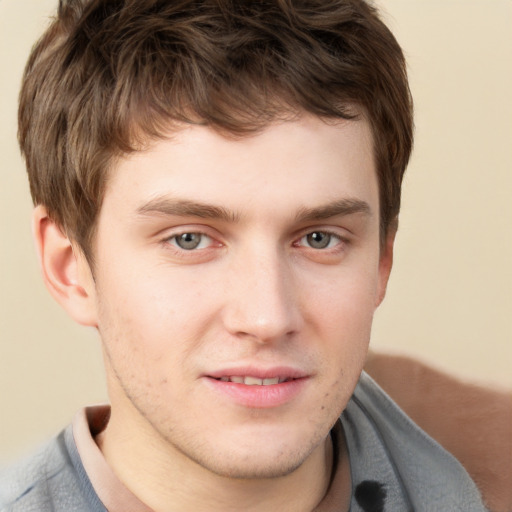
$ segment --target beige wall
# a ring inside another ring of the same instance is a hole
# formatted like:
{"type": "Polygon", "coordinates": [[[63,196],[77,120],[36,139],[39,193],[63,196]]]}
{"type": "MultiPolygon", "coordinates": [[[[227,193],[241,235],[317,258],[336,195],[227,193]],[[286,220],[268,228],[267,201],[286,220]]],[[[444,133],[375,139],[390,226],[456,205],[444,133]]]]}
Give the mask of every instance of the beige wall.
{"type": "MultiPolygon", "coordinates": [[[[412,88],[416,103],[417,143],[406,180],[401,225],[397,242],[395,267],[386,301],[377,316],[372,346],[377,349],[416,355],[465,378],[512,388],[512,234],[512,6],[511,0],[381,0],[387,19],[408,55],[412,88]]],[[[0,424],[0,463],[25,452],[68,422],[74,411],[84,404],[105,400],[99,345],[94,332],[75,326],[53,302],[41,284],[30,238],[29,220],[31,207],[24,170],[16,144],[16,97],[22,69],[31,46],[57,0],[0,0],[0,269],[0,406],[3,414],[0,424]]]]}

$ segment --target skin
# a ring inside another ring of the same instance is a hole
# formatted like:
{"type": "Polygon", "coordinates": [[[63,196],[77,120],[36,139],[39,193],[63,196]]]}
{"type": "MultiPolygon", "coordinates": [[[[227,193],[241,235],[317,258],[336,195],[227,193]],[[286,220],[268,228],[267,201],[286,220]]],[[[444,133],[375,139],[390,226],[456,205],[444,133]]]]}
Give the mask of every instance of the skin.
{"type": "MultiPolygon", "coordinates": [[[[110,422],[97,441],[109,464],[132,492],[156,511],[193,510],[312,510],[326,493],[332,461],[329,431],[348,402],[365,361],[374,311],[384,296],[392,260],[393,232],[382,247],[379,242],[379,200],[370,129],[365,119],[330,123],[305,115],[296,120],[272,125],[257,135],[237,140],[226,138],[205,127],[186,128],[142,151],[121,159],[111,171],[97,226],[94,275],[80,252],[49,219],[43,207],[35,209],[34,228],[45,280],[55,297],[79,323],[95,326],[101,335],[112,411],[110,422]],[[242,366],[248,374],[292,369],[302,377],[300,387],[282,403],[270,406],[240,404],[210,376],[235,375],[242,366]]],[[[343,452],[341,467],[349,490],[349,472],[343,452]]]]}

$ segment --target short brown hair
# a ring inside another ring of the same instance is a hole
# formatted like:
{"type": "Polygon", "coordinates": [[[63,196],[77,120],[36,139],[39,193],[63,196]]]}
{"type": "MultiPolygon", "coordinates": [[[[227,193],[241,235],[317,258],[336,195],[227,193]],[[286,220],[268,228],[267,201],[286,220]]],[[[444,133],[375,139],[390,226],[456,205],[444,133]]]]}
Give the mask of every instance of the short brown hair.
{"type": "Polygon", "coordinates": [[[170,127],[196,122],[235,136],[251,135],[276,120],[289,119],[303,111],[328,119],[358,117],[350,107],[356,105],[368,118],[372,128],[380,194],[381,233],[385,234],[398,215],[402,177],[410,157],[413,135],[412,102],[408,86],[405,61],[401,48],[372,5],[363,0],[61,0],[56,18],[33,49],[24,74],[19,111],[19,142],[26,161],[33,201],[45,205],[51,217],[77,242],[88,257],[109,169],[115,159],[165,135],[170,127]]]}

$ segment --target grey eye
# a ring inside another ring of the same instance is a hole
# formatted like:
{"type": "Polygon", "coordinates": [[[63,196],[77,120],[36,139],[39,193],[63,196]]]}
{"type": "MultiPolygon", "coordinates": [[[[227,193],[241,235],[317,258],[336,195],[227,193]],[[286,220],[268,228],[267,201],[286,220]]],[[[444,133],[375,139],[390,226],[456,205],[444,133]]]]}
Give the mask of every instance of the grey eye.
{"type": "Polygon", "coordinates": [[[174,237],[175,242],[178,247],[185,250],[191,250],[195,249],[199,247],[202,241],[204,235],[200,233],[184,233],[174,237]]]}
{"type": "Polygon", "coordinates": [[[307,235],[306,236],[306,240],[308,245],[313,248],[318,249],[323,249],[329,246],[332,238],[332,235],[328,233],[319,231],[320,232],[313,232],[307,235]]]}

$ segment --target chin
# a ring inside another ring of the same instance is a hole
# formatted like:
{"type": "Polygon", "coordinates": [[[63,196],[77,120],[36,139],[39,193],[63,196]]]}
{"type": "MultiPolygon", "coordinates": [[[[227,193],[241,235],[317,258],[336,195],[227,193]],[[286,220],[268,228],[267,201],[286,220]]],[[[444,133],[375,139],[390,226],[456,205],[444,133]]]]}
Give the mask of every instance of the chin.
{"type": "Polygon", "coordinates": [[[190,458],[204,468],[217,475],[233,479],[272,479],[284,477],[296,471],[311,455],[315,450],[321,446],[325,437],[316,432],[305,436],[303,431],[298,435],[294,435],[292,429],[287,429],[287,432],[259,432],[259,435],[250,435],[247,431],[242,439],[237,440],[235,435],[223,440],[218,440],[209,447],[216,447],[210,450],[204,444],[200,450],[187,454],[190,458]]]}
{"type": "Polygon", "coordinates": [[[274,479],[284,477],[294,472],[303,464],[307,457],[299,454],[278,454],[274,453],[267,457],[256,454],[258,447],[255,447],[253,454],[245,456],[241,459],[239,454],[230,460],[226,460],[222,462],[215,460],[210,464],[207,462],[203,463],[196,461],[206,469],[215,474],[226,478],[244,480],[253,480],[274,479]]]}

